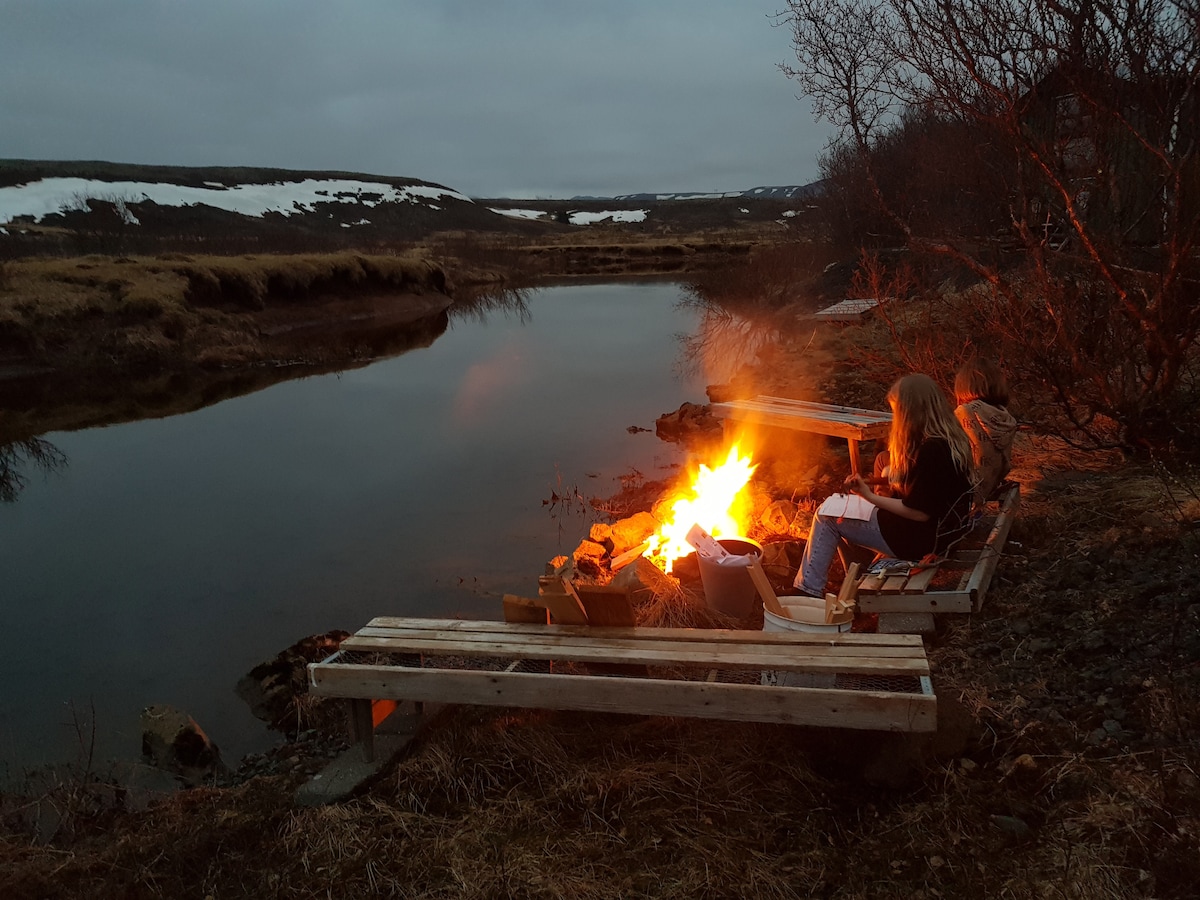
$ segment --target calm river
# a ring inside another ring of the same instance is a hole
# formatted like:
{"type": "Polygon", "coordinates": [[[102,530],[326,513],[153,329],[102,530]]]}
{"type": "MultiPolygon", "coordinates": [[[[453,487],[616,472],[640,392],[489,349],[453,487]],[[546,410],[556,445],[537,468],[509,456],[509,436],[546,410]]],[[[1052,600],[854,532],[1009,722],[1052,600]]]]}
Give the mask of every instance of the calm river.
{"type": "Polygon", "coordinates": [[[686,400],[704,402],[704,376],[680,374],[680,335],[697,327],[697,313],[679,305],[680,287],[659,282],[545,288],[529,293],[524,309],[457,317],[432,346],[338,374],[297,379],[181,416],[43,436],[68,458],[63,470],[44,476],[34,471],[16,503],[0,504],[0,578],[6,639],[0,707],[0,775],[16,776],[33,765],[75,760],[80,748],[72,721],[96,725],[98,758],[136,758],[140,751],[139,711],[149,704],[170,704],[190,713],[220,746],[228,764],[276,740],[233,693],[236,682],[248,670],[304,636],[333,629],[353,630],[383,614],[499,618],[502,593],[533,594],[546,559],[571,550],[597,516],[574,507],[546,506],[553,493],[610,496],[631,467],[656,480],[681,459],[677,450],[654,436],[654,419],[686,400]]]}

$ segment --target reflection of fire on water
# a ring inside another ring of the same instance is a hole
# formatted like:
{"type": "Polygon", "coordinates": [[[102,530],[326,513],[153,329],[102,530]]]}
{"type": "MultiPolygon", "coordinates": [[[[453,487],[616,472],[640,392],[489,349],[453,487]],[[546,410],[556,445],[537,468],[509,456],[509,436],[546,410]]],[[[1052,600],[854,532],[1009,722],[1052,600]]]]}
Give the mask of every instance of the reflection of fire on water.
{"type": "Polygon", "coordinates": [[[649,540],[649,546],[644,555],[666,572],[670,572],[675,560],[693,551],[686,540],[687,532],[696,524],[716,538],[740,535],[745,524],[739,521],[739,495],[748,482],[756,467],[749,456],[741,456],[739,445],[735,444],[731,448],[725,461],[714,469],[700,463],[692,486],[670,504],[670,518],[649,540]]]}

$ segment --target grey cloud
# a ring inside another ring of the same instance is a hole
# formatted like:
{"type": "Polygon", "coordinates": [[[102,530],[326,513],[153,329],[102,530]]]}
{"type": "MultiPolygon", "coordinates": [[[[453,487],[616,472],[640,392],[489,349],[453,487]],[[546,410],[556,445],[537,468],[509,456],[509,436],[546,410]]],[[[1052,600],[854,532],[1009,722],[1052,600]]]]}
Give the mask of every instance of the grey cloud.
{"type": "Polygon", "coordinates": [[[803,183],[817,177],[816,160],[827,135],[777,67],[789,54],[789,32],[770,25],[774,4],[664,0],[653,2],[414,2],[293,0],[138,2],[0,0],[0,76],[9,87],[0,97],[0,156],[107,159],[145,163],[329,168],[423,178],[480,196],[744,189],[759,184],[803,183]]]}

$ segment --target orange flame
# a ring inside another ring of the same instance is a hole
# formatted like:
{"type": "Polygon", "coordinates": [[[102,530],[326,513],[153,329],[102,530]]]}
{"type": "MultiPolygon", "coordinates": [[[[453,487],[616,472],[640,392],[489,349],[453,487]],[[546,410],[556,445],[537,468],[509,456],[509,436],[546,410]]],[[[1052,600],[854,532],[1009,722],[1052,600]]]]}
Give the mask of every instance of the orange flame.
{"type": "Polygon", "coordinates": [[[736,518],[735,502],[756,468],[749,455],[741,456],[739,445],[733,444],[724,463],[712,469],[700,463],[691,488],[672,503],[670,519],[650,539],[650,546],[644,554],[666,572],[670,572],[675,560],[694,550],[686,541],[686,535],[693,525],[698,524],[715,537],[740,535],[743,526],[736,518]]]}

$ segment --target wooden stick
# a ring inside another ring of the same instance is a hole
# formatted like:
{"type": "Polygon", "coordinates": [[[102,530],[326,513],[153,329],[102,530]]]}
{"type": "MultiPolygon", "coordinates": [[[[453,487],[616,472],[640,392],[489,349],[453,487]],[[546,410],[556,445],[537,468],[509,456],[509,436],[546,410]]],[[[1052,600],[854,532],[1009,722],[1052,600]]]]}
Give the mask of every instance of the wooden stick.
{"type": "Polygon", "coordinates": [[[789,613],[780,603],[762,567],[758,557],[753,557],[749,569],[750,576],[762,600],[765,609],[778,616],[785,618],[790,618],[789,613]]]}
{"type": "Polygon", "coordinates": [[[627,565],[633,562],[643,554],[649,548],[649,541],[647,540],[617,556],[612,559],[610,565],[610,571],[614,572],[618,571],[627,565]]]}
{"type": "Polygon", "coordinates": [[[839,592],[832,602],[828,601],[831,595],[827,595],[825,618],[826,624],[832,624],[836,612],[841,608],[848,608],[853,601],[858,576],[860,569],[860,562],[851,562],[847,569],[846,575],[839,592]]]}

